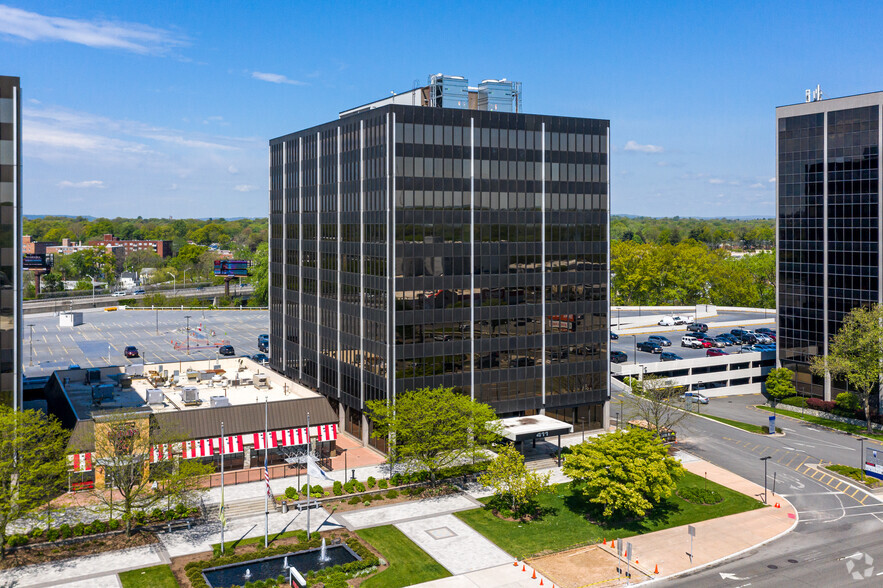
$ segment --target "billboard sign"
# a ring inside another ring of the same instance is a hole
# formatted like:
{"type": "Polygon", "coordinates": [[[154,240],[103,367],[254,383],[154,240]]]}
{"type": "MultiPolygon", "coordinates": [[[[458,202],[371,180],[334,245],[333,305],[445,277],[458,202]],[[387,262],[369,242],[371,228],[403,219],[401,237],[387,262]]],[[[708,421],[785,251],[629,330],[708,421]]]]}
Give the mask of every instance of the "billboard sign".
{"type": "Polygon", "coordinates": [[[219,276],[248,276],[248,267],[250,262],[247,260],[214,260],[214,275],[219,276]]]}
{"type": "Polygon", "coordinates": [[[46,254],[23,254],[23,269],[27,270],[30,269],[47,269],[51,267],[51,256],[47,256],[46,254]]]}
{"type": "Polygon", "coordinates": [[[867,447],[866,445],[863,467],[863,469],[866,475],[879,479],[883,479],[883,452],[873,447],[867,447]]]}

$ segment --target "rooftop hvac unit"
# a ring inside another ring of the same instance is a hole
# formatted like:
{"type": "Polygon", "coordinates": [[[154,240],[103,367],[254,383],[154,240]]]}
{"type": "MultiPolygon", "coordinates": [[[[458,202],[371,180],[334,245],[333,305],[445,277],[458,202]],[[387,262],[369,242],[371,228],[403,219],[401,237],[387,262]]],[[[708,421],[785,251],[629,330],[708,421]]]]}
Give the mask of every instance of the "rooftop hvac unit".
{"type": "Polygon", "coordinates": [[[199,396],[197,387],[191,386],[187,386],[182,388],[181,395],[182,395],[182,399],[185,404],[199,402],[199,396]]]}
{"type": "Polygon", "coordinates": [[[210,406],[214,408],[215,407],[223,407],[230,406],[229,398],[222,396],[210,396],[210,406]]]}
{"type": "Polygon", "coordinates": [[[268,382],[268,378],[266,374],[255,374],[253,377],[253,384],[255,388],[261,389],[265,388],[269,388],[268,382]]]}
{"type": "Polygon", "coordinates": [[[86,378],[85,383],[90,384],[96,384],[100,382],[101,378],[101,369],[86,369],[86,378]]]}
{"type": "Polygon", "coordinates": [[[113,396],[114,386],[111,384],[99,384],[92,386],[92,399],[94,404],[100,404],[104,401],[113,401],[113,396]]]}
{"type": "Polygon", "coordinates": [[[146,395],[147,393],[147,404],[164,404],[164,395],[161,389],[148,389],[146,395]]]}

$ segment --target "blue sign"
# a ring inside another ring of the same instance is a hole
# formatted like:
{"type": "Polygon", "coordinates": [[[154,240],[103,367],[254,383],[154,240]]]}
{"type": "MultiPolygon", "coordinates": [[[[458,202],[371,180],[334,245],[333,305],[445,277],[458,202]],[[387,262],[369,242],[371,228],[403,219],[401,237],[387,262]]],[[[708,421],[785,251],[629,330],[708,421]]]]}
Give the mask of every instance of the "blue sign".
{"type": "Polygon", "coordinates": [[[775,415],[771,415],[770,417],[769,415],[769,434],[775,434],[776,430],[775,425],[775,415]]]}

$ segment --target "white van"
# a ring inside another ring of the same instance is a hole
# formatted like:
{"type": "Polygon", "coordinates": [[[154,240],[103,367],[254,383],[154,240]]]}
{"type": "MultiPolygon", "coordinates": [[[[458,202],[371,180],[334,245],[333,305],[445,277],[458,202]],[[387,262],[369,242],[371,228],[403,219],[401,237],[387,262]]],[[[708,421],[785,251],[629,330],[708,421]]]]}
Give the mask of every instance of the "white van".
{"type": "Polygon", "coordinates": [[[710,400],[706,396],[698,392],[687,392],[681,396],[681,400],[687,402],[703,404],[708,404],[710,400]]]}
{"type": "Polygon", "coordinates": [[[658,325],[661,326],[675,326],[675,321],[673,317],[671,316],[663,316],[659,322],[658,320],[658,325]]]}

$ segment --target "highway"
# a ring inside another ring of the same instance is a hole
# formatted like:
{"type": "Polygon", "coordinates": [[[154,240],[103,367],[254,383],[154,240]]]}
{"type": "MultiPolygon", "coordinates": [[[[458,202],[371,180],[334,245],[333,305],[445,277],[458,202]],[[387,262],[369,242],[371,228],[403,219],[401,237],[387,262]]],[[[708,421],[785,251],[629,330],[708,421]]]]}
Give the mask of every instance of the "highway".
{"type": "MultiPolygon", "coordinates": [[[[107,294],[86,295],[23,301],[24,314],[65,311],[71,309],[77,310],[85,308],[98,308],[117,305],[122,299],[140,299],[149,294],[159,293],[167,297],[184,297],[204,299],[224,295],[224,286],[207,286],[203,288],[180,288],[176,290],[147,290],[146,295],[136,295],[128,293],[123,296],[117,297],[107,294]]],[[[231,283],[230,290],[231,296],[250,295],[253,291],[253,285],[243,285],[240,290],[238,285],[231,283]]]]}
{"type": "MultiPolygon", "coordinates": [[[[769,456],[767,485],[787,498],[798,510],[799,522],[793,531],[776,540],[733,559],[692,574],[662,581],[667,585],[703,588],[710,586],[767,587],[797,586],[824,587],[839,585],[883,585],[883,503],[876,497],[819,470],[815,466],[822,461],[858,466],[860,442],[855,438],[792,419],[780,419],[778,425],[785,431],[785,436],[766,436],[753,434],[707,419],[691,415],[678,428],[678,447],[761,485],[764,481],[764,467],[760,457],[769,456]]],[[[766,423],[768,414],[750,407],[764,402],[760,395],[713,398],[701,411],[745,422],[766,423]]],[[[883,450],[883,444],[866,440],[864,444],[883,450]]],[[[696,537],[695,550],[701,550],[701,537],[696,537]]]]}

